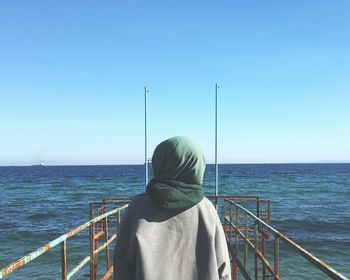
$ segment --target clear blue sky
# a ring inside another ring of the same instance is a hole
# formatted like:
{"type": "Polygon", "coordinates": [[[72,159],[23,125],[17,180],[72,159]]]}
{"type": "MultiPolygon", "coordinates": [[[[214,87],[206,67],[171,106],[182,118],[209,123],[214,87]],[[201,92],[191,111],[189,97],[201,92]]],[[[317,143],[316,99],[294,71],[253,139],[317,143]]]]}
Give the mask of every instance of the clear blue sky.
{"type": "Polygon", "coordinates": [[[42,162],[49,164],[114,164],[143,162],[143,86],[149,87],[149,157],[157,143],[171,136],[186,135],[201,145],[208,162],[214,162],[214,83],[219,82],[219,162],[310,162],[326,160],[350,160],[350,0],[252,1],[247,0],[201,1],[30,1],[2,0],[0,5],[0,165],[27,164],[42,162]]]}

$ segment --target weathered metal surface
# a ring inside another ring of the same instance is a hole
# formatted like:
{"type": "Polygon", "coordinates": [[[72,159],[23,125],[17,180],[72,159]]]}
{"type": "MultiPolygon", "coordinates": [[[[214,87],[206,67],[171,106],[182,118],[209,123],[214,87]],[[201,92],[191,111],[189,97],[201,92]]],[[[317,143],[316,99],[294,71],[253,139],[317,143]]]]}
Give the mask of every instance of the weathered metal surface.
{"type": "Polygon", "coordinates": [[[95,240],[101,237],[105,232],[104,230],[100,230],[97,234],[94,235],[94,240],[95,240]]]}
{"type": "Polygon", "coordinates": [[[106,280],[110,278],[112,276],[113,272],[113,266],[111,266],[107,271],[103,277],[102,276],[101,280],[106,280]]]}
{"type": "Polygon", "coordinates": [[[47,244],[22,258],[17,261],[12,263],[0,271],[0,279],[4,278],[5,277],[31,261],[44,253],[50,250],[53,247],[49,244],[47,244]]]}
{"type": "Polygon", "coordinates": [[[278,236],[275,236],[274,243],[274,273],[275,275],[279,275],[279,240],[278,236]]]}
{"type": "Polygon", "coordinates": [[[62,280],[67,280],[67,253],[66,244],[66,240],[64,240],[61,244],[61,260],[62,276],[62,280]]]}

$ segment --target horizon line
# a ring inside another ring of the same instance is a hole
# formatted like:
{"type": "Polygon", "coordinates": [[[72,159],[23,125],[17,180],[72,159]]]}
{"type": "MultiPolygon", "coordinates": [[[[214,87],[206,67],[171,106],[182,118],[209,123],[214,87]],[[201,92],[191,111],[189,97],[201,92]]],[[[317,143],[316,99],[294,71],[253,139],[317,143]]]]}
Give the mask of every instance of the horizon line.
{"type": "MultiPolygon", "coordinates": [[[[50,167],[71,166],[144,166],[144,163],[117,163],[113,164],[45,164],[41,165],[37,164],[23,164],[15,165],[17,164],[7,165],[0,165],[0,167],[50,167]]],[[[261,165],[286,164],[350,164],[350,160],[334,160],[336,161],[329,160],[331,161],[324,160],[326,161],[304,162],[246,162],[242,163],[238,162],[234,163],[218,163],[218,165],[261,165]]],[[[215,165],[215,163],[209,162],[211,163],[206,163],[206,165],[215,165]]]]}

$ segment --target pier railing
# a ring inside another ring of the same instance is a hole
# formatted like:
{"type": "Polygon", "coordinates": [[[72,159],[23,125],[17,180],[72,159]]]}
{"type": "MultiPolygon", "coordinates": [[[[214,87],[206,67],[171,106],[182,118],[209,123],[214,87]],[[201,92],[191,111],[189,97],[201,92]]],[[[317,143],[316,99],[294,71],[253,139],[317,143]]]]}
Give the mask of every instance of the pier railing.
{"type": "MultiPolygon", "coordinates": [[[[105,253],[103,260],[105,261],[106,268],[100,279],[109,279],[113,271],[109,255],[109,245],[117,238],[117,229],[122,215],[128,206],[130,199],[105,199],[100,202],[89,204],[90,214],[90,220],[87,222],[64,234],[25,256],[3,268],[0,271],[0,279],[2,279],[28,264],[57,246],[61,247],[60,253],[61,263],[61,280],[68,280],[72,278],[84,267],[90,262],[90,271],[89,275],[84,275],[93,280],[97,279],[97,263],[99,254],[104,251],[105,253]],[[87,229],[89,229],[89,234],[90,254],[79,261],[80,262],[69,271],[67,271],[67,246],[68,240],[87,229]],[[101,239],[103,243],[99,246],[101,239]],[[112,208],[112,210],[107,209],[112,208]]],[[[44,271],[41,275],[45,275],[44,271]]]]}
{"type": "MultiPolygon", "coordinates": [[[[231,258],[232,280],[243,279],[283,279],[280,272],[283,270],[280,253],[280,243],[286,244],[288,248],[301,256],[317,270],[321,271],[331,279],[350,280],[338,272],[275,229],[271,225],[271,201],[262,199],[256,196],[209,196],[208,198],[217,206],[217,210],[223,225],[231,258]]],[[[101,201],[89,204],[89,221],[61,236],[0,270],[0,279],[2,279],[48,252],[55,247],[60,247],[61,271],[61,280],[67,280],[82,274],[82,268],[89,269],[89,273],[83,275],[91,280],[102,279],[109,279],[113,273],[113,267],[110,256],[111,244],[117,237],[117,232],[122,216],[127,208],[130,198],[108,198],[101,201]],[[68,271],[67,260],[68,253],[67,248],[71,238],[88,230],[89,254],[80,260],[73,268],[68,271]]],[[[40,271],[40,275],[45,275],[45,271],[40,271]]]]}
{"type": "MultiPolygon", "coordinates": [[[[321,271],[331,279],[344,280],[349,280],[347,278],[297,244],[277,230],[271,227],[269,214],[270,210],[267,211],[267,217],[265,211],[258,211],[254,213],[241,205],[240,201],[234,199],[224,198],[224,226],[232,259],[233,279],[236,280],[238,275],[238,268],[244,279],[274,279],[278,280],[281,279],[280,268],[280,242],[284,243],[289,249],[297,253],[316,269],[321,271]],[[269,241],[273,241],[273,246],[268,246],[269,241]],[[268,248],[272,250],[272,254],[268,252],[268,248]],[[252,256],[253,260],[249,258],[252,256]]],[[[308,279],[316,279],[307,275],[303,275],[308,279]]],[[[270,209],[269,203],[267,209],[270,209]]],[[[294,275],[297,272],[295,268],[294,275]]]]}

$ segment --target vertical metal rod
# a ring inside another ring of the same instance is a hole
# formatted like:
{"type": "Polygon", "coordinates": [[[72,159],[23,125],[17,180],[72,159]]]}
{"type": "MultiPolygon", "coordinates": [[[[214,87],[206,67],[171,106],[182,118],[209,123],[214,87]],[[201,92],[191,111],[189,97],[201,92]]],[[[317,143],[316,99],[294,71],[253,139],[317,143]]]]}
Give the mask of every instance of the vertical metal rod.
{"type": "Polygon", "coordinates": [[[61,258],[62,274],[62,280],[67,280],[67,266],[66,249],[66,240],[64,240],[61,244],[61,258]]]}
{"type": "MultiPolygon", "coordinates": [[[[267,217],[267,224],[270,225],[271,223],[271,208],[270,201],[268,202],[267,217]]],[[[267,239],[270,239],[271,235],[270,229],[268,227],[267,231],[268,229],[268,234],[267,239]]]]}
{"type": "MultiPolygon", "coordinates": [[[[274,244],[274,275],[277,276],[279,276],[279,239],[277,235],[275,235],[274,244]]],[[[279,279],[276,277],[275,277],[275,279],[279,279]]]]}
{"type": "MultiPolygon", "coordinates": [[[[265,259],[266,257],[267,252],[266,243],[266,238],[264,230],[263,229],[261,234],[262,240],[262,254],[265,259]]],[[[266,269],[265,264],[266,263],[262,262],[262,274],[263,280],[266,280],[266,269]]]]}
{"type": "MultiPolygon", "coordinates": [[[[95,250],[99,248],[99,239],[100,237],[95,238],[95,234],[96,230],[98,232],[102,230],[103,230],[103,222],[102,220],[95,222],[94,230],[94,234],[93,234],[95,242],[94,247],[95,245],[94,250],[95,250]]],[[[97,274],[98,268],[97,270],[99,254],[98,251],[96,254],[94,251],[94,274],[93,279],[96,280],[97,278],[97,274]]],[[[103,214],[103,210],[104,206],[100,206],[102,207],[97,208],[97,216],[99,216],[103,214]]]]}
{"type": "Polygon", "coordinates": [[[233,232],[232,228],[233,230],[232,224],[233,224],[232,209],[232,203],[230,203],[230,221],[229,236],[229,243],[231,248],[232,244],[232,230],[233,232]]]}
{"type": "MultiPolygon", "coordinates": [[[[107,271],[109,270],[110,266],[110,261],[109,248],[108,241],[109,237],[108,226],[108,216],[107,216],[102,220],[103,224],[103,227],[105,243],[107,244],[105,249],[106,257],[106,267],[107,271]]],[[[104,199],[102,199],[103,205],[103,214],[107,213],[106,212],[106,200],[104,199]]]]}
{"type": "MultiPolygon", "coordinates": [[[[215,87],[215,196],[217,197],[218,195],[218,159],[217,144],[218,124],[218,86],[216,82],[215,87]]],[[[218,209],[217,199],[216,197],[216,209],[218,209]]]]}
{"type": "MultiPolygon", "coordinates": [[[[92,220],[90,223],[90,230],[89,234],[90,240],[90,280],[95,280],[95,264],[94,243],[94,223],[92,220]]],[[[94,217],[93,208],[91,202],[90,204],[90,219],[91,221],[94,217]]]]}
{"type": "Polygon", "coordinates": [[[117,223],[117,231],[119,231],[119,227],[121,220],[121,215],[120,210],[118,210],[117,223]]]}
{"type": "Polygon", "coordinates": [[[245,230],[244,247],[244,268],[247,269],[247,265],[248,249],[249,232],[248,229],[248,220],[249,216],[245,215],[245,230]]]}
{"type": "MultiPolygon", "coordinates": [[[[230,208],[229,227],[229,247],[230,249],[234,246],[232,246],[232,241],[233,223],[233,219],[232,206],[232,202],[230,202],[229,208],[230,208]]],[[[237,267],[237,261],[235,257],[235,253],[233,252],[234,254],[232,256],[233,260],[232,271],[233,280],[236,280],[235,267],[237,267]]]]}
{"type": "Polygon", "coordinates": [[[227,202],[225,198],[224,201],[224,230],[226,238],[228,239],[227,230],[228,232],[228,226],[226,218],[227,218],[227,202]]]}
{"type": "Polygon", "coordinates": [[[238,256],[239,250],[238,233],[239,227],[238,223],[239,219],[239,210],[238,206],[236,206],[235,221],[235,252],[234,273],[234,279],[237,279],[237,268],[238,260],[239,254],[238,256]]]}
{"type": "Polygon", "coordinates": [[[145,165],[145,189],[146,189],[148,182],[148,167],[147,150],[147,93],[148,91],[146,85],[144,88],[144,118],[145,124],[144,122],[145,136],[144,134],[145,142],[145,148],[144,146],[145,152],[145,157],[144,161],[145,165]]]}
{"type": "MultiPolygon", "coordinates": [[[[227,216],[227,202],[225,198],[224,200],[224,218],[228,217],[227,216]]],[[[227,223],[225,218],[224,221],[225,226],[227,223]]]]}
{"type": "Polygon", "coordinates": [[[105,242],[107,245],[105,249],[106,257],[106,267],[107,271],[109,270],[110,266],[110,261],[109,248],[108,241],[109,237],[108,226],[108,222],[107,218],[109,217],[105,217],[103,220],[103,228],[105,236],[105,242]]]}
{"type": "Polygon", "coordinates": [[[259,279],[258,266],[258,223],[256,222],[254,230],[254,244],[255,264],[255,280],[257,280],[259,279]]]}
{"type": "MultiPolygon", "coordinates": [[[[98,268],[97,270],[99,254],[98,251],[96,254],[94,251],[94,278],[92,279],[96,280],[97,278],[97,274],[98,268]]],[[[95,250],[99,248],[99,240],[97,239],[99,239],[98,237],[95,241],[95,245],[94,245],[95,250]]]]}

